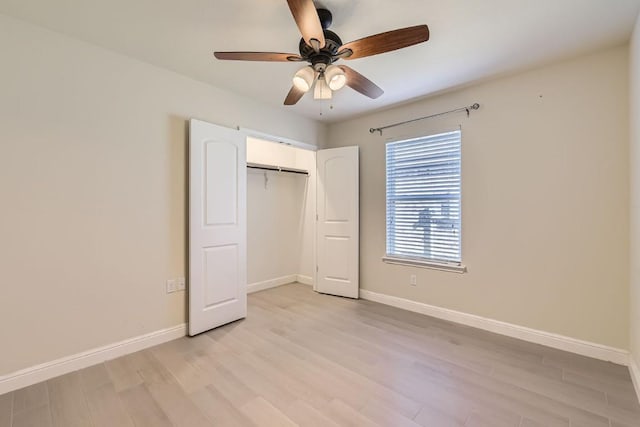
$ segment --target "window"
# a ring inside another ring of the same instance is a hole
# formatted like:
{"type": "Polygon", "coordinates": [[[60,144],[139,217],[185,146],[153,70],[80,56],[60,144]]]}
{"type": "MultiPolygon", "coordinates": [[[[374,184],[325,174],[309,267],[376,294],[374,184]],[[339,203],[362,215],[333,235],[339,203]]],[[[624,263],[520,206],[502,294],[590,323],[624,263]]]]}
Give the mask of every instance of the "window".
{"type": "MultiPolygon", "coordinates": [[[[387,247],[385,261],[415,264],[439,264],[446,266],[461,266],[461,133],[459,130],[410,140],[387,143],[386,150],[387,247]]],[[[454,267],[453,270],[465,271],[454,267]]]]}

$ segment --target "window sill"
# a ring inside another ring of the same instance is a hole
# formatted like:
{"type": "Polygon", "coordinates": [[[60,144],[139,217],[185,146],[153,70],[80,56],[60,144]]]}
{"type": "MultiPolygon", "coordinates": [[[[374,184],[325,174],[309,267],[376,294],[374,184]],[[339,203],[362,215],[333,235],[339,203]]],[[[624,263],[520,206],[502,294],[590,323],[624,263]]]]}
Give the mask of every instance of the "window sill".
{"type": "Polygon", "coordinates": [[[381,258],[383,262],[391,264],[411,266],[415,267],[433,269],[437,270],[457,273],[461,274],[466,272],[467,270],[466,266],[461,264],[460,265],[443,263],[432,261],[423,260],[408,258],[404,258],[385,256],[381,258]]]}

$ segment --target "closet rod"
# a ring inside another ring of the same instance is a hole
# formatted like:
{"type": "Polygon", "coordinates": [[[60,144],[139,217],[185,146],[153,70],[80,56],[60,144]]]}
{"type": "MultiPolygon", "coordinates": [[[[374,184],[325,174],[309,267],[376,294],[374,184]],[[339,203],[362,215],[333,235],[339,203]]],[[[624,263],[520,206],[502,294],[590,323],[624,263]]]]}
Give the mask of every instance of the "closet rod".
{"type": "Polygon", "coordinates": [[[463,107],[439,113],[413,119],[376,128],[369,128],[370,133],[379,132],[382,137],[382,131],[386,129],[411,123],[416,121],[428,119],[457,112],[466,111],[468,117],[471,110],[478,110],[481,106],[477,103],[473,103],[475,104],[465,107],[463,107]]]}
{"type": "Polygon", "coordinates": [[[285,167],[276,166],[259,164],[253,163],[247,163],[247,168],[273,171],[282,172],[292,173],[305,175],[309,176],[309,172],[305,170],[285,167]]]}

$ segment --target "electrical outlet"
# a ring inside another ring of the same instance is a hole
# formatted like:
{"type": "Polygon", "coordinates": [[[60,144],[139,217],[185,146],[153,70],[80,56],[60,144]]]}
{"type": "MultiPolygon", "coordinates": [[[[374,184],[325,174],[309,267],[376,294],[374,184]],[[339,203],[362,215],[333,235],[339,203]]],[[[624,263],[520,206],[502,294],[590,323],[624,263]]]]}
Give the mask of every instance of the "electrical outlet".
{"type": "Polygon", "coordinates": [[[186,289],[186,283],[185,278],[181,278],[183,277],[176,279],[177,285],[177,291],[182,291],[186,289]]]}
{"type": "Polygon", "coordinates": [[[166,283],[166,292],[168,293],[172,293],[177,291],[176,279],[168,279],[166,283]]]}
{"type": "Polygon", "coordinates": [[[416,286],[417,284],[417,279],[416,275],[410,275],[410,286],[416,286]]]}

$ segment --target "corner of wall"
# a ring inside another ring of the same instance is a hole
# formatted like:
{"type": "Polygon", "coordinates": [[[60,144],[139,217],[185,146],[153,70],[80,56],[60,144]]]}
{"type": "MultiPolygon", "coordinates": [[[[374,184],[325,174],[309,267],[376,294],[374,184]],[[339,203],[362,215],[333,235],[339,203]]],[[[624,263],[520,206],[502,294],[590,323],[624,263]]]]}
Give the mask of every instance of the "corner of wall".
{"type": "Polygon", "coordinates": [[[630,168],[630,288],[630,372],[635,386],[639,401],[640,398],[640,260],[638,256],[640,252],[640,116],[640,14],[636,21],[635,28],[630,40],[629,50],[630,84],[629,102],[630,144],[629,148],[630,168]]]}

